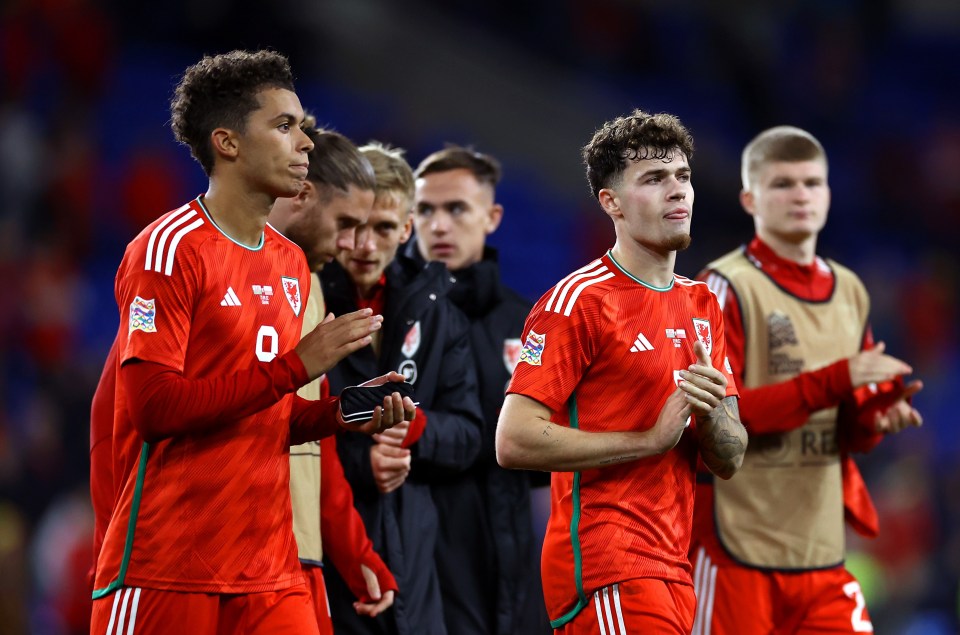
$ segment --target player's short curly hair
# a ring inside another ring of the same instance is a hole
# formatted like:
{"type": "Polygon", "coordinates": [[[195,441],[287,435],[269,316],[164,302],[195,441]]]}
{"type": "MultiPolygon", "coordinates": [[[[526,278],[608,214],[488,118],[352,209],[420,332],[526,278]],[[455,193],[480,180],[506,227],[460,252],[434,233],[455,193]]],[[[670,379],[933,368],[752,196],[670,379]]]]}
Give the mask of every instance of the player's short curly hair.
{"type": "Polygon", "coordinates": [[[210,136],[214,129],[221,127],[243,132],[249,114],[260,107],[257,95],[264,88],[281,88],[294,91],[292,72],[287,58],[279,53],[267,50],[252,52],[236,50],[228,53],[205,57],[185,70],[171,100],[171,127],[177,141],[189,147],[192,155],[200,164],[208,176],[212,173],[214,165],[214,153],[210,136]]]}
{"type": "Polygon", "coordinates": [[[586,169],[586,174],[592,193],[596,197],[601,189],[614,186],[622,176],[628,162],[652,159],[666,159],[679,149],[690,161],[694,149],[692,136],[677,117],[666,113],[652,114],[636,109],[630,114],[607,122],[595,132],[590,142],[584,146],[582,154],[586,169]]]}

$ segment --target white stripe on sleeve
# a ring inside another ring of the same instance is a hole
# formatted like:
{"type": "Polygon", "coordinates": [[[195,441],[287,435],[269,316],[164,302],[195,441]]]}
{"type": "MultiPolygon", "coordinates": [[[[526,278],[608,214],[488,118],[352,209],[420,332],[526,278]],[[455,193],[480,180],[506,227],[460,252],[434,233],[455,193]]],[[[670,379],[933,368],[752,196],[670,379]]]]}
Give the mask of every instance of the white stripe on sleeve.
{"type": "Polygon", "coordinates": [[[165,246],[170,235],[173,231],[188,221],[197,214],[195,211],[191,211],[179,218],[164,229],[157,244],[153,267],[147,262],[147,270],[152,270],[157,272],[161,271],[163,260],[165,246]]]}
{"type": "Polygon", "coordinates": [[[148,242],[145,263],[145,270],[151,270],[151,266],[156,238],[167,225],[178,218],[183,212],[189,208],[189,204],[186,204],[172,213],[151,232],[151,236],[148,242]]]}
{"type": "Polygon", "coordinates": [[[168,253],[164,275],[171,276],[176,248],[184,235],[195,229],[203,224],[203,220],[198,218],[195,222],[185,227],[178,232],[171,243],[168,253]]]}
{"type": "Polygon", "coordinates": [[[551,311],[554,302],[562,287],[573,277],[589,270],[600,264],[600,260],[595,260],[587,265],[569,274],[556,284],[549,300],[545,308],[546,311],[551,311]]]}
{"type": "Polygon", "coordinates": [[[570,316],[575,302],[584,289],[589,286],[594,284],[599,283],[614,277],[614,273],[610,272],[609,273],[594,279],[581,283],[576,290],[571,296],[563,313],[566,316],[570,316]]]}
{"type": "MultiPolygon", "coordinates": [[[[582,280],[597,276],[609,270],[604,266],[598,267],[598,269],[577,275],[569,279],[564,285],[557,299],[556,304],[553,308],[553,311],[559,313],[568,293],[573,286],[582,280]]],[[[609,277],[612,277],[612,272],[609,277]]]]}

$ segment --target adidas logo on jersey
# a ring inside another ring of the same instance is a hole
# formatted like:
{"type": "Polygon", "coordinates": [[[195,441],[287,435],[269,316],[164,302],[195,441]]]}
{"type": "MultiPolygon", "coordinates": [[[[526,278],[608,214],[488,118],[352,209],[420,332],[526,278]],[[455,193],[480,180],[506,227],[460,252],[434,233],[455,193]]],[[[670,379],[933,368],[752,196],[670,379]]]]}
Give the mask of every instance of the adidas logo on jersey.
{"type": "Polygon", "coordinates": [[[223,299],[220,304],[222,306],[240,306],[241,304],[239,299],[232,288],[233,287],[228,287],[227,291],[223,299]]]}
{"type": "Polygon", "coordinates": [[[644,333],[639,333],[633,345],[630,349],[630,352],[636,352],[653,350],[654,348],[643,334],[644,333]]]}

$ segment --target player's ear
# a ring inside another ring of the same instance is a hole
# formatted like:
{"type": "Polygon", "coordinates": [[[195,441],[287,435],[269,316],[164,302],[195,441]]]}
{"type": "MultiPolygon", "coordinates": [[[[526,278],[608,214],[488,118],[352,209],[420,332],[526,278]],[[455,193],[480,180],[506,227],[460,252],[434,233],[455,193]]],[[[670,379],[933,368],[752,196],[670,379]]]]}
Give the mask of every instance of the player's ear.
{"type": "Polygon", "coordinates": [[[740,201],[743,208],[749,215],[754,216],[756,212],[755,202],[755,198],[752,192],[746,189],[742,189],[740,193],[740,201]]]}
{"type": "Polygon", "coordinates": [[[504,209],[502,205],[498,204],[494,204],[489,209],[487,213],[486,232],[487,235],[491,234],[497,229],[503,218],[504,209]]]}
{"type": "Polygon", "coordinates": [[[413,228],[413,212],[411,211],[407,213],[406,218],[401,228],[400,244],[404,244],[408,241],[411,236],[413,228]]]}
{"type": "Polygon", "coordinates": [[[309,205],[317,194],[317,188],[309,179],[304,181],[302,188],[294,198],[294,206],[299,209],[306,207],[309,205]]]}
{"type": "Polygon", "coordinates": [[[612,218],[619,218],[623,216],[620,206],[620,202],[617,192],[611,188],[604,188],[598,191],[597,197],[600,204],[604,211],[612,218]]]}
{"type": "Polygon", "coordinates": [[[303,186],[297,196],[298,199],[308,199],[312,198],[317,195],[317,187],[308,179],[304,181],[303,186]]]}
{"type": "Polygon", "coordinates": [[[234,159],[237,157],[239,150],[238,138],[235,132],[226,128],[216,128],[211,134],[211,142],[214,152],[221,157],[228,159],[234,159]]]}

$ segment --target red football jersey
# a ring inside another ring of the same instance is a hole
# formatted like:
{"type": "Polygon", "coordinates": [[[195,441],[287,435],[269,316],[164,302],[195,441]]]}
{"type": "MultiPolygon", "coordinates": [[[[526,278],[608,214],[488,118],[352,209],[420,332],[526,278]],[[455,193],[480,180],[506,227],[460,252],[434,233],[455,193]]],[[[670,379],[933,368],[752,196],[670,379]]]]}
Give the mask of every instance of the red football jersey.
{"type": "MultiPolygon", "coordinates": [[[[293,533],[289,487],[289,422],[293,395],[287,395],[269,408],[205,432],[171,437],[152,444],[143,442],[131,470],[115,476],[120,491],[96,567],[95,598],[121,585],[191,592],[245,593],[280,590],[302,580],[293,533]]],[[[175,368],[188,380],[224,376],[285,354],[299,342],[303,300],[309,292],[309,275],[303,251],[268,225],[257,248],[244,247],[221,232],[198,199],[167,214],[148,226],[127,248],[116,278],[116,294],[122,326],[118,340],[118,367],[134,358],[175,368]]],[[[128,438],[136,433],[129,415],[122,374],[118,370],[113,438],[128,438]]]]}
{"type": "MultiPolygon", "coordinates": [[[[524,330],[526,339],[508,391],[535,399],[552,410],[552,422],[588,431],[650,430],[668,396],[675,390],[679,371],[696,362],[692,344],[699,338],[728,381],[727,396],[738,394],[726,360],[722,315],[716,299],[705,284],[677,276],[668,288],[654,288],[626,273],[610,253],[569,275],[543,296],[529,314],[524,330]]],[[[663,455],[599,469],[552,474],[552,505],[543,550],[542,573],[547,610],[555,628],[565,623],[586,605],[593,590],[633,578],[649,577],[691,585],[688,551],[693,509],[697,447],[693,432],[687,431],[674,449],[663,455]]]]}
{"type": "MultiPolygon", "coordinates": [[[[109,352],[91,404],[90,433],[90,491],[95,523],[93,550],[93,561],[94,565],[91,578],[95,572],[95,565],[118,493],[118,486],[113,480],[115,458],[122,461],[134,461],[136,457],[115,457],[113,433],[114,405],[116,382],[117,346],[115,341],[109,352]]],[[[118,453],[124,455],[122,448],[118,453]]]]}

